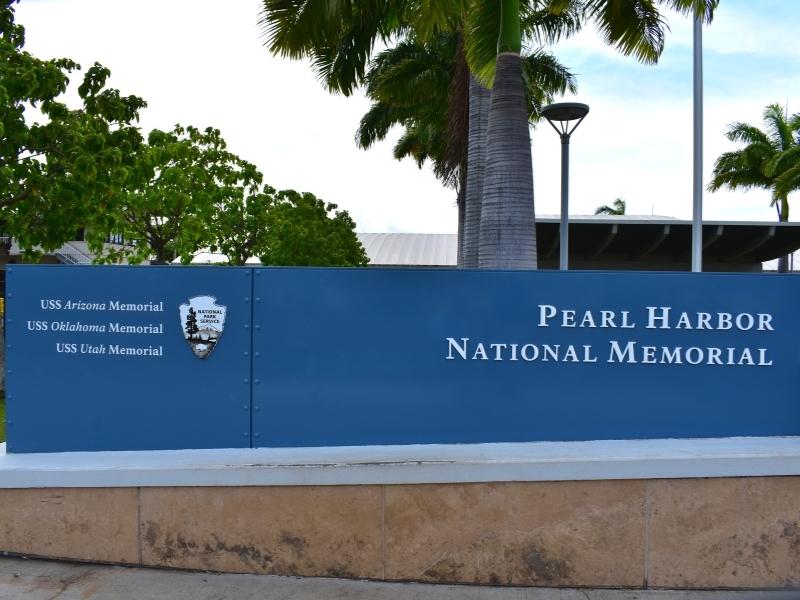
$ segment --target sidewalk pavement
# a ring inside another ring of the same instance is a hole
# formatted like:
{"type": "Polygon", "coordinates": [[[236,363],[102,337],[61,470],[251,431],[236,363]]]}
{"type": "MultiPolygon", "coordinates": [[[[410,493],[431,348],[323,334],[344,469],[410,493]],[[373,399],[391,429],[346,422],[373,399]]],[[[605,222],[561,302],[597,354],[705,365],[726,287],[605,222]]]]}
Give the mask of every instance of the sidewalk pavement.
{"type": "Polygon", "coordinates": [[[572,600],[800,600],[800,591],[729,591],[707,592],[681,591],[515,588],[388,583],[332,579],[200,573],[154,569],[117,567],[0,557],[0,599],[27,600],[572,600]]]}

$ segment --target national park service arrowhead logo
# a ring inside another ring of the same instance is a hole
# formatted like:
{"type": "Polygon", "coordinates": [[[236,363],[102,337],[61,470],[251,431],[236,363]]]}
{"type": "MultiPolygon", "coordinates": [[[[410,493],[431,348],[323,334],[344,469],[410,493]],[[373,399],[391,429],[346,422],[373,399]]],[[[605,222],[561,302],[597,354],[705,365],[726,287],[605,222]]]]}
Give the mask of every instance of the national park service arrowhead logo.
{"type": "Polygon", "coordinates": [[[189,299],[188,304],[181,304],[179,310],[183,332],[186,340],[196,357],[204,360],[211,354],[223,332],[227,309],[223,306],[216,303],[216,298],[209,296],[198,296],[189,299]]]}

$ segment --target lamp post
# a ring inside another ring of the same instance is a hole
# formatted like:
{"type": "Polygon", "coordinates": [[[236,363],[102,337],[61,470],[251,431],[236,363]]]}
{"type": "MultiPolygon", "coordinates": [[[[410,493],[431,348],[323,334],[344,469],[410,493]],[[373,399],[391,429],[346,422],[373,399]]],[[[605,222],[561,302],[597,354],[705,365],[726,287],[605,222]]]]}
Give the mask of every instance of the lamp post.
{"type": "Polygon", "coordinates": [[[702,179],[703,143],[703,52],[702,29],[702,17],[695,17],[693,33],[693,138],[693,213],[692,236],[692,272],[702,272],[702,243],[703,183],[702,179]]]}
{"type": "Polygon", "coordinates": [[[561,188],[560,252],[559,270],[568,270],[568,236],[569,154],[569,143],[571,135],[589,112],[589,106],[581,103],[557,103],[546,106],[540,111],[560,136],[562,145],[561,188]]]}

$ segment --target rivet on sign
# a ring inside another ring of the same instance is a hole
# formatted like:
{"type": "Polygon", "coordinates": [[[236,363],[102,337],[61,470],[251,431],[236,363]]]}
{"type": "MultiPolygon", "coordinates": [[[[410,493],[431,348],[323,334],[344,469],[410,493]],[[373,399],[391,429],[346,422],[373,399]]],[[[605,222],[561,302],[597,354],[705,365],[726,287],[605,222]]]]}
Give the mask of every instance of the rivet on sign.
{"type": "Polygon", "coordinates": [[[244,356],[249,356],[249,352],[247,351],[245,351],[244,354],[244,356]]]}
{"type": "Polygon", "coordinates": [[[247,378],[246,377],[243,381],[243,383],[247,384],[248,382],[249,384],[249,379],[247,378]]]}
{"type": "Polygon", "coordinates": [[[250,298],[249,297],[245,297],[244,300],[244,302],[249,302],[250,300],[250,298]]]}

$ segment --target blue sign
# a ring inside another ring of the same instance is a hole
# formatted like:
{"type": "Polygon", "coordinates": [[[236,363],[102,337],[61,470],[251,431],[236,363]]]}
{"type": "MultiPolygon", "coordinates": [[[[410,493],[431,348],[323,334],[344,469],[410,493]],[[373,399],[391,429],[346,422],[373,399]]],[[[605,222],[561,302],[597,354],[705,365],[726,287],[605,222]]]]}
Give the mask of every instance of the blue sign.
{"type": "Polygon", "coordinates": [[[303,446],[503,442],[800,435],[800,278],[789,276],[597,272],[503,272],[436,270],[259,270],[255,279],[256,312],[254,386],[256,444],[266,446],[303,446]]]}
{"type": "Polygon", "coordinates": [[[800,435],[800,351],[795,340],[800,327],[800,279],[790,276],[664,273],[426,270],[13,266],[8,275],[8,428],[9,452],[237,447],[280,447],[800,435]]]}
{"type": "Polygon", "coordinates": [[[12,266],[7,268],[7,435],[9,452],[250,447],[250,435],[251,269],[146,267],[12,266]],[[189,307],[195,311],[194,324],[190,324],[191,337],[186,333],[189,307]],[[204,312],[224,308],[226,314],[204,312]],[[216,307],[209,304],[209,298],[215,299],[216,307]]]}

